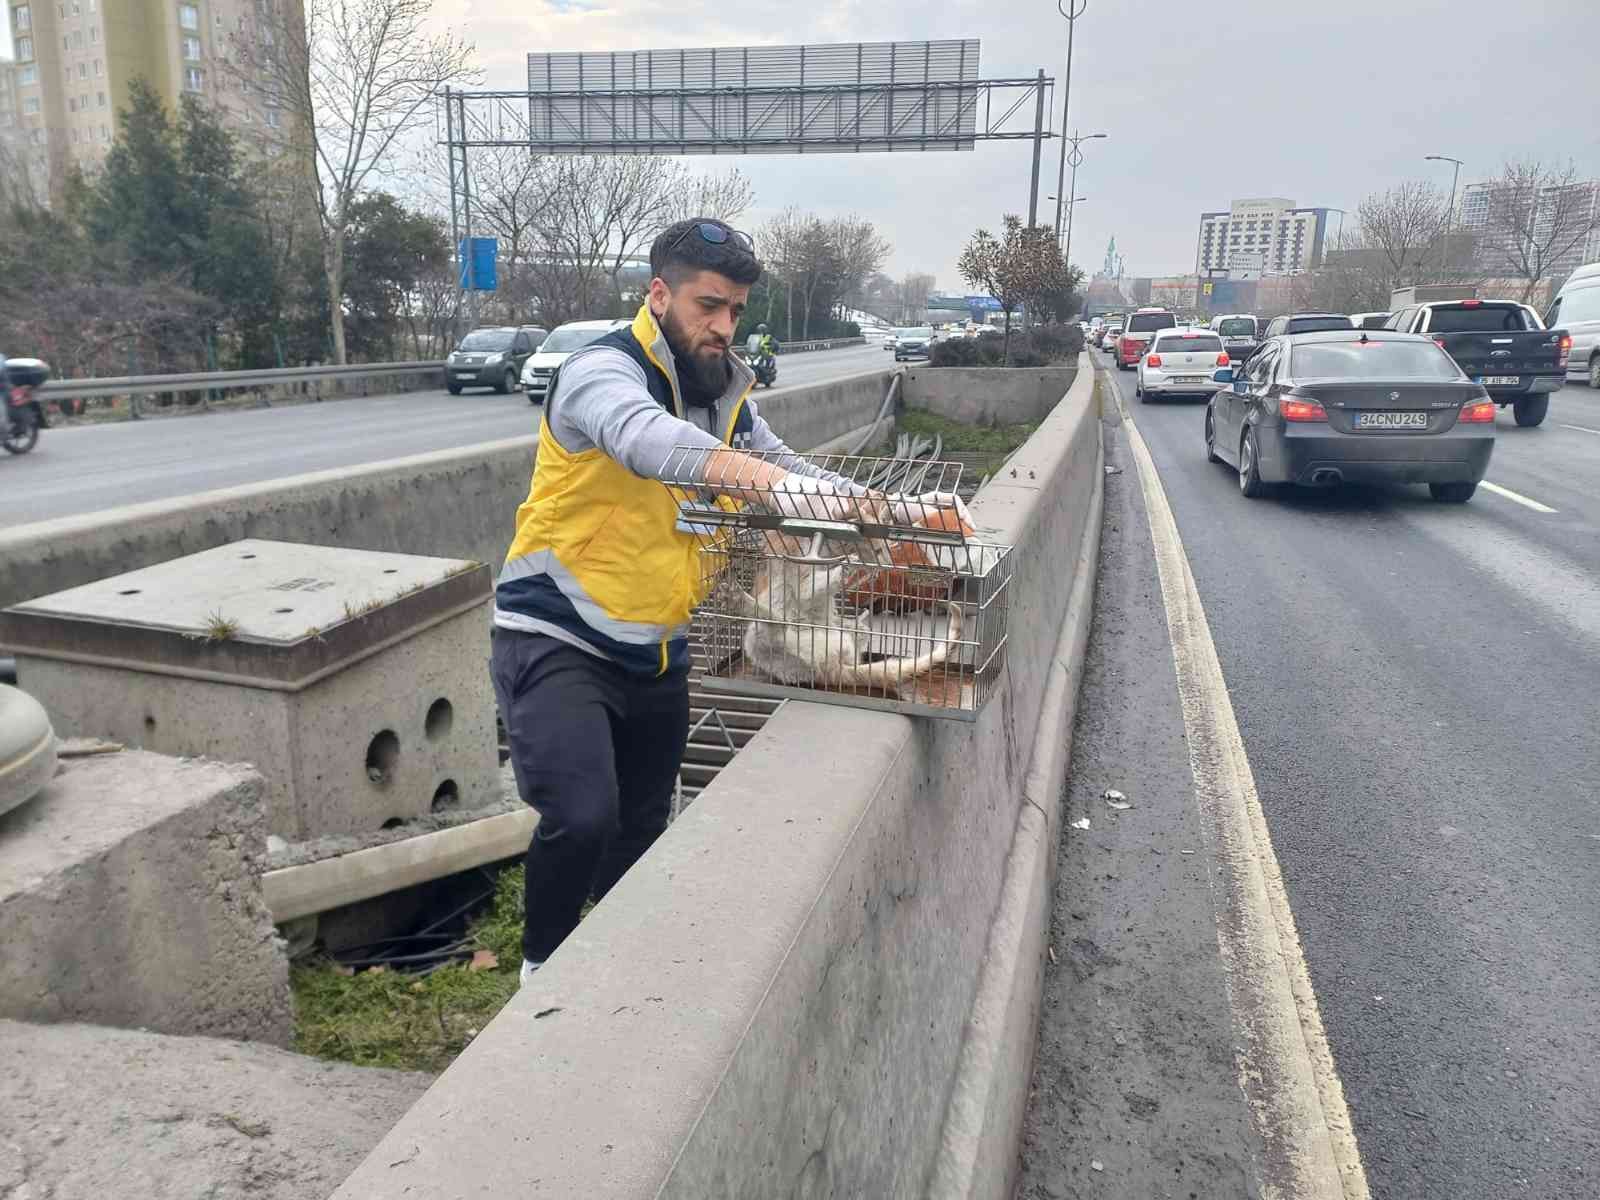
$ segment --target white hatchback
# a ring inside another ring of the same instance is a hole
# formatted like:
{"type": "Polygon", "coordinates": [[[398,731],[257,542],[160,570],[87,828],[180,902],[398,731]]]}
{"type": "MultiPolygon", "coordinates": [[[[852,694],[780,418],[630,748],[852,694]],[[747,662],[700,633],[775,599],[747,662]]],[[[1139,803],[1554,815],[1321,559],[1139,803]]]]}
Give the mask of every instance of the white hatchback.
{"type": "Polygon", "coordinates": [[[1180,327],[1157,331],[1148,351],[1137,363],[1136,395],[1142,402],[1152,396],[1191,395],[1206,398],[1228,384],[1216,376],[1232,365],[1220,335],[1208,329],[1180,327]]]}
{"type": "Polygon", "coordinates": [[[624,319],[570,322],[559,326],[549,334],[537,352],[529,356],[524,366],[521,378],[521,385],[532,404],[541,404],[546,397],[551,382],[559,366],[575,351],[618,329],[628,328],[632,323],[624,319]]]}

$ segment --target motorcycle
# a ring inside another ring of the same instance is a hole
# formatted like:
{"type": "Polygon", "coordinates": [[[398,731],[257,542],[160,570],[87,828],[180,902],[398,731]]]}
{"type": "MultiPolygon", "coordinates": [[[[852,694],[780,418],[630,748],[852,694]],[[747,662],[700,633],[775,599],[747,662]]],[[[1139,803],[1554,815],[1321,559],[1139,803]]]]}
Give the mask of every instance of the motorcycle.
{"type": "Polygon", "coordinates": [[[775,357],[769,354],[759,354],[750,359],[750,364],[758,384],[770,389],[775,383],[777,376],[777,369],[775,357]]]}
{"type": "Polygon", "coordinates": [[[0,444],[8,453],[20,455],[31,451],[37,443],[40,430],[48,426],[42,406],[35,391],[48,380],[51,373],[48,365],[38,359],[7,359],[5,365],[6,382],[3,410],[0,414],[0,444]]]}

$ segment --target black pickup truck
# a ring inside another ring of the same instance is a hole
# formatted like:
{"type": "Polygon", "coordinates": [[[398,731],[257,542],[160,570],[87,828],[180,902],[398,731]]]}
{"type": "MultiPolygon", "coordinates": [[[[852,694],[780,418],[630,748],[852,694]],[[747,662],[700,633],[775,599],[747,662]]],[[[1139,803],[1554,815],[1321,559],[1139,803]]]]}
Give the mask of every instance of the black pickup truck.
{"type": "Polygon", "coordinates": [[[1560,389],[1565,380],[1572,339],[1561,329],[1547,330],[1533,309],[1515,301],[1467,299],[1416,304],[1401,308],[1390,317],[1385,328],[1429,336],[1447,352],[1470,378],[1484,386],[1490,397],[1502,407],[1512,405],[1518,426],[1541,425],[1548,411],[1550,393],[1560,389]]]}

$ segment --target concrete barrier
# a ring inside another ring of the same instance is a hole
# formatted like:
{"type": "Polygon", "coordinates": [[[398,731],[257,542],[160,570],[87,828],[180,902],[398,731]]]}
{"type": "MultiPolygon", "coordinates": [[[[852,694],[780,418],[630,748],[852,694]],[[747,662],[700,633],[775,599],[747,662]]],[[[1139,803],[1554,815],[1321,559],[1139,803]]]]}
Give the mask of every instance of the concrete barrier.
{"type": "Polygon", "coordinates": [[[1073,383],[1077,368],[1071,365],[1036,368],[932,367],[924,365],[907,369],[905,381],[905,404],[910,408],[928,411],[961,422],[980,425],[1033,423],[1043,420],[1073,383]]]}
{"type": "Polygon", "coordinates": [[[1095,573],[1102,478],[1099,424],[1088,366],[1012,462],[1016,475],[986,486],[973,508],[986,536],[1017,545],[1007,666],[992,701],[973,725],[794,702],[786,704],[338,1190],[335,1199],[508,1193],[549,1197],[864,1196],[1009,1197],[1035,1032],[1057,814],[1095,573]]]}
{"type": "Polygon", "coordinates": [[[753,393],[761,415],[794,448],[812,449],[851,431],[870,425],[881,407],[893,370],[881,369],[803,387],[781,388],[753,393]]]}
{"type": "MultiPolygon", "coordinates": [[[[537,442],[532,435],[334,470],[36,523],[0,533],[0,608],[247,537],[500,563],[512,534],[514,511],[527,493],[537,442]]],[[[820,384],[757,393],[761,413],[791,445],[805,449],[870,423],[881,404],[892,371],[877,370],[820,384]]]]}
{"type": "Polygon", "coordinates": [[[288,964],[262,896],[259,858],[266,838],[261,777],[248,767],[129,751],[72,761],[34,801],[0,819],[0,1017],[31,1021],[75,1021],[291,1044],[292,1028],[288,964]]]}

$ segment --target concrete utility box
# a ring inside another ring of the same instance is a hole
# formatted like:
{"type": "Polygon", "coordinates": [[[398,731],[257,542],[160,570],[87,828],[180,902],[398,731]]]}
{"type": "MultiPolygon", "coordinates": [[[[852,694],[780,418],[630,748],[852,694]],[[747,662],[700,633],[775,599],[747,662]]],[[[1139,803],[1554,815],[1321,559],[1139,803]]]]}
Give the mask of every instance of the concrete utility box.
{"type": "Polygon", "coordinates": [[[488,674],[490,571],[478,563],[249,539],[26,602],[0,613],[0,642],[15,649],[20,685],[44,704],[61,736],[97,736],[163,753],[253,763],[265,778],[268,831],[291,841],[338,834],[360,835],[449,806],[476,807],[499,794],[494,702],[488,674]]]}

